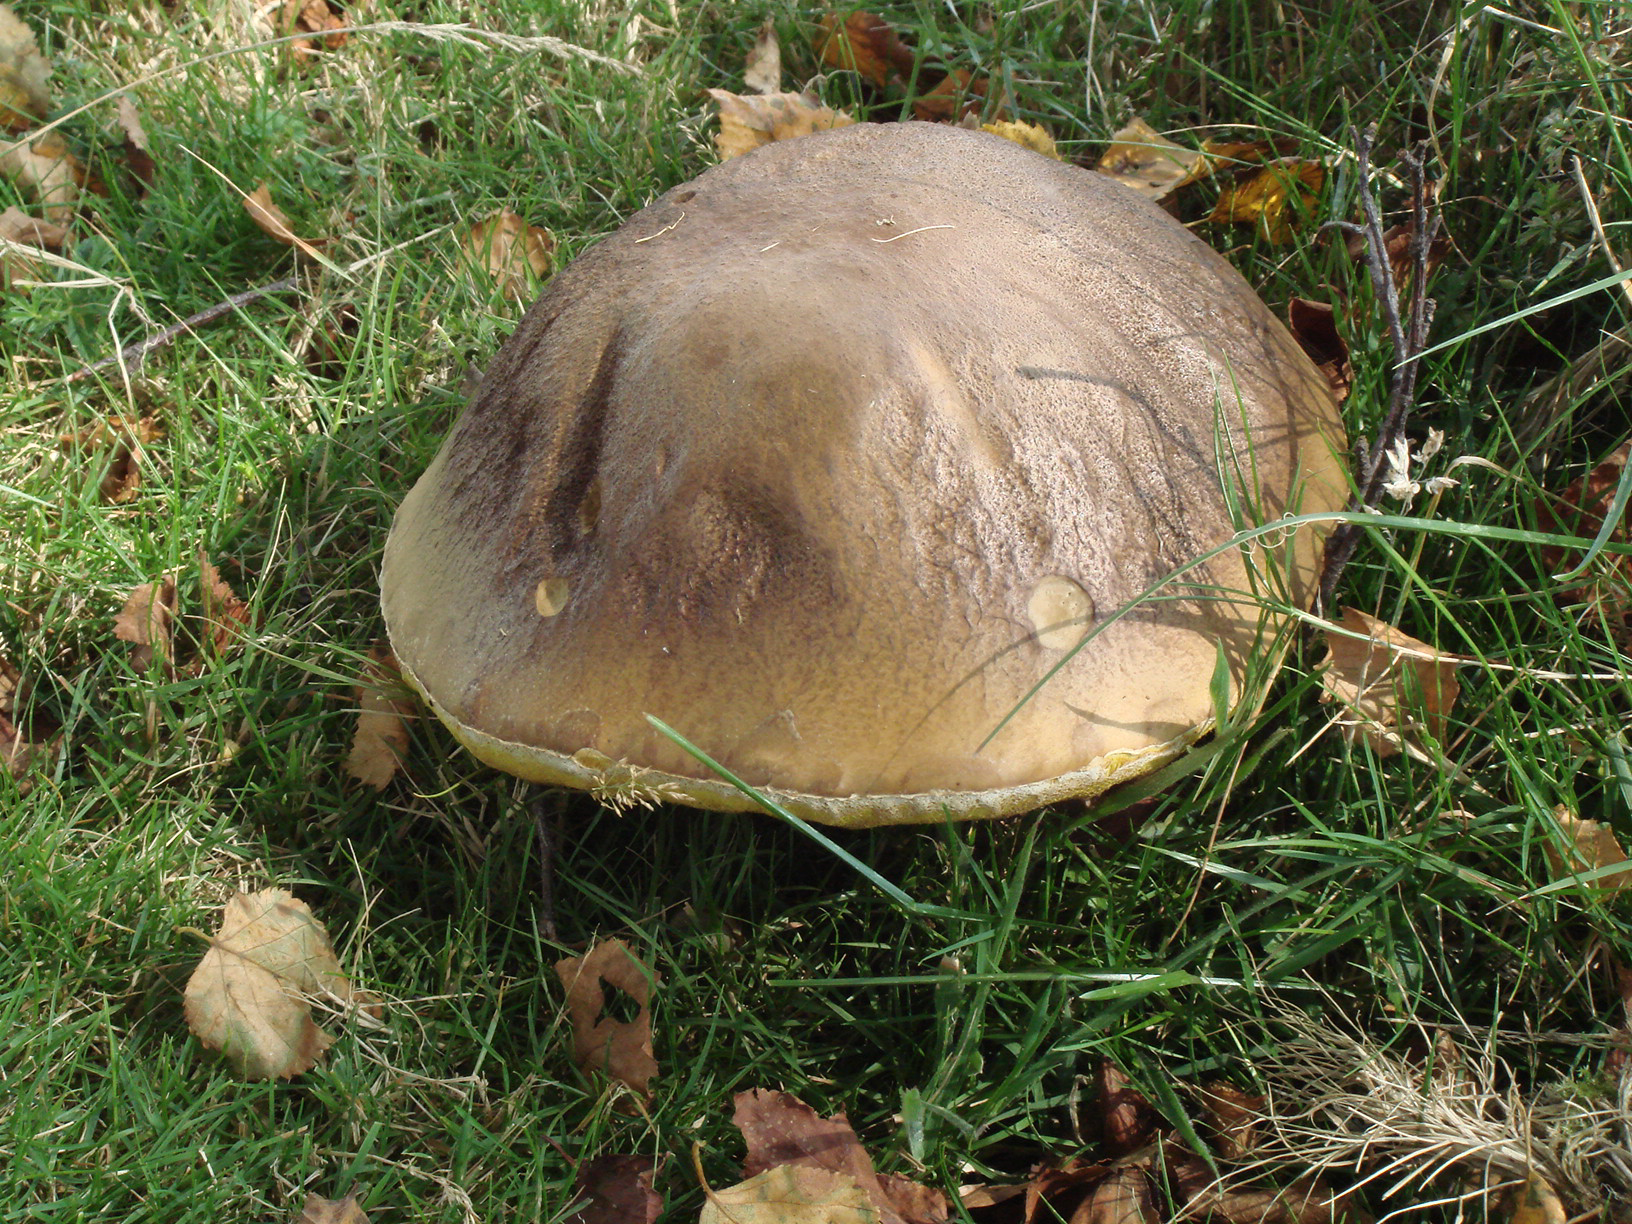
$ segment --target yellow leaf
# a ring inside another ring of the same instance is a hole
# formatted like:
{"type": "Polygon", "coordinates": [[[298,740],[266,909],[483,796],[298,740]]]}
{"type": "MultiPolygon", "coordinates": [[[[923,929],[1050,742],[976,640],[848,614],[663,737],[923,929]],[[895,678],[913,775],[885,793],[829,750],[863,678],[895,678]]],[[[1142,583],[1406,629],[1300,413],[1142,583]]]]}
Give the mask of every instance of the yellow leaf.
{"type": "Polygon", "coordinates": [[[650,995],[659,977],[640,962],[620,939],[597,943],[583,958],[564,958],[553,966],[566,991],[566,1006],[573,1033],[573,1060],[582,1070],[601,1070],[646,1097],[650,1096],[649,1082],[658,1072],[651,1040],[650,995]],[[601,1013],[607,1008],[607,987],[630,996],[638,1009],[634,1020],[622,1021],[601,1013]]]}
{"type": "MultiPolygon", "coordinates": [[[[1547,845],[1547,853],[1556,874],[1562,876],[1595,871],[1627,862],[1628,856],[1611,829],[1597,821],[1580,818],[1560,804],[1554,809],[1553,817],[1562,833],[1568,858],[1552,845],[1547,845]]],[[[1632,887],[1632,871],[1624,871],[1592,881],[1591,886],[1610,891],[1621,891],[1632,887]]]]}
{"type": "Polygon", "coordinates": [[[1054,139],[1047,129],[1038,124],[1016,121],[1001,121],[982,125],[982,130],[1002,137],[1054,160],[1061,160],[1054,139]]]}
{"type": "Polygon", "coordinates": [[[1343,626],[1349,633],[1326,632],[1329,655],[1322,667],[1323,700],[1345,707],[1337,720],[1350,743],[1359,737],[1371,743],[1380,756],[1392,756],[1411,745],[1411,732],[1424,730],[1438,742],[1444,739],[1446,719],[1460,692],[1455,676],[1456,659],[1355,608],[1344,608],[1343,626]]]}
{"type": "Polygon", "coordinates": [[[1293,197],[1299,201],[1299,207],[1305,210],[1313,206],[1324,181],[1325,170],[1322,163],[1286,159],[1267,165],[1246,181],[1225,188],[1209,218],[1212,223],[1255,223],[1266,240],[1278,245],[1290,242],[1294,232],[1293,197]]]}
{"type": "Polygon", "coordinates": [[[1096,165],[1096,170],[1156,201],[1160,201],[1190,179],[1193,170],[1204,158],[1200,152],[1186,148],[1160,135],[1143,118],[1137,118],[1112,136],[1112,142],[1096,165]]]}
{"type": "Polygon", "coordinates": [[[311,998],[348,1002],[358,998],[341,970],[324,929],[305,904],[282,889],[268,889],[252,894],[238,893],[226,905],[218,931],[185,988],[185,1014],[190,1030],[208,1047],[219,1050],[242,1076],[249,1079],[289,1078],[308,1070],[335,1040],[311,1019],[311,998]]]}
{"type": "Polygon", "coordinates": [[[747,97],[711,88],[708,92],[720,108],[720,130],[714,139],[722,160],[742,155],[761,145],[808,135],[816,131],[846,126],[856,121],[847,114],[824,107],[814,95],[802,93],[784,93],[747,97]]]}
{"type": "Polygon", "coordinates": [[[1524,1183],[1509,1196],[1505,1204],[1508,1211],[1507,1224],[1566,1224],[1567,1214],[1557,1194],[1544,1178],[1532,1170],[1527,1173],[1524,1183]]]}
{"type": "Polygon", "coordinates": [[[39,200],[48,219],[61,224],[68,219],[85,179],[85,171],[55,130],[31,139],[25,138],[12,143],[0,142],[0,171],[17,180],[39,200]]]}
{"type": "Polygon", "coordinates": [[[534,295],[536,283],[548,277],[553,265],[554,238],[547,229],[530,225],[514,212],[500,211],[475,224],[464,240],[464,255],[472,272],[496,282],[503,296],[514,301],[527,301],[534,295]]]}
{"type": "Polygon", "coordinates": [[[865,1192],[846,1174],[810,1167],[782,1164],[736,1185],[709,1193],[697,1224],[878,1224],[878,1212],[870,1206],[865,1192]]]}

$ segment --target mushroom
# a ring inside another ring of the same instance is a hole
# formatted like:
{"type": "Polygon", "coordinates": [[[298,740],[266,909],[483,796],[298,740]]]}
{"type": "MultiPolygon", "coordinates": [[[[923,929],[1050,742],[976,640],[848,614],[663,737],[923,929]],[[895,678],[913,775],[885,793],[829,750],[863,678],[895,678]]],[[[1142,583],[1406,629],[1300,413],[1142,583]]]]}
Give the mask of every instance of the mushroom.
{"type": "Polygon", "coordinates": [[[1226,546],[1239,528],[1345,502],[1344,437],[1329,386],[1236,270],[1162,211],[1111,180],[984,133],[910,122],[848,127],[758,149],[668,192],[559,275],[500,351],[460,420],[395,517],[381,574],[385,623],[404,674],[456,736],[485,762],[530,780],[735,811],[756,805],[651,725],[655,715],[786,809],[815,822],[853,826],[1001,816],[1100,791],[1172,759],[1213,725],[1220,657],[1233,686],[1313,585],[1320,533],[1306,526],[1248,549],[1226,546]]]}

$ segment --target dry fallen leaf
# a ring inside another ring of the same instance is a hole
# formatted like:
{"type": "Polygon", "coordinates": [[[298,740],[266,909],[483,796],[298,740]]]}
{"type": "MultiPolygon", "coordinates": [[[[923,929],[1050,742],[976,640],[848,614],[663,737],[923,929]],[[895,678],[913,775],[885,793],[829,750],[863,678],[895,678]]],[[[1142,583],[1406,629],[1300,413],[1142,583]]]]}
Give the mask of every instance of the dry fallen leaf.
{"type": "Polygon", "coordinates": [[[981,130],[1000,136],[1033,151],[1055,160],[1062,160],[1053,137],[1047,129],[1038,124],[1016,121],[1005,121],[983,124],[981,130]]]}
{"type": "MultiPolygon", "coordinates": [[[[936,122],[948,122],[968,116],[972,117],[985,111],[990,84],[986,78],[976,77],[967,69],[950,70],[934,87],[913,100],[912,105],[914,116],[921,121],[936,122]]],[[[1007,108],[1000,103],[991,112],[990,117],[993,122],[1005,122],[1007,117],[1007,108]]]]}
{"type": "Polygon", "coordinates": [[[1142,1168],[1128,1167],[1111,1170],[1070,1217],[1070,1224],[1156,1224],[1161,1217],[1157,1213],[1150,1177],[1142,1168]]]}
{"type": "Polygon", "coordinates": [[[548,277],[553,265],[554,238],[547,229],[530,225],[515,213],[506,210],[495,213],[474,225],[464,240],[463,249],[467,265],[476,276],[486,278],[497,284],[502,295],[513,301],[530,301],[536,294],[537,283],[548,277]]]}
{"type": "Polygon", "coordinates": [[[1220,1158],[1231,1161],[1243,1160],[1257,1143],[1257,1123],[1265,1104],[1264,1096],[1245,1092],[1226,1081],[1214,1080],[1196,1087],[1195,1092],[1213,1140],[1213,1149],[1220,1158]]]}
{"type": "Polygon", "coordinates": [[[125,164],[131,174],[142,186],[144,190],[152,185],[156,177],[157,167],[152,157],[147,135],[136,106],[128,94],[121,94],[117,103],[117,122],[122,135],[122,151],[125,164]]]}
{"type": "Polygon", "coordinates": [[[650,1097],[650,1081],[659,1071],[653,1053],[649,1004],[653,987],[660,981],[657,974],[643,965],[620,939],[598,943],[582,958],[564,958],[553,966],[566,991],[566,1007],[573,1034],[573,1060],[581,1069],[602,1071],[645,1097],[650,1097]],[[624,991],[639,1008],[634,1019],[626,1022],[602,1014],[608,1003],[607,988],[624,991]]]}
{"type": "Polygon", "coordinates": [[[13,143],[0,141],[0,171],[13,178],[32,192],[50,221],[66,223],[86,178],[84,168],[73,155],[58,132],[54,130],[32,138],[25,136],[13,143]]]}
{"type": "MultiPolygon", "coordinates": [[[[1632,441],[1624,444],[1556,497],[1536,505],[1537,527],[1550,533],[1594,539],[1604,525],[1632,453],[1632,441]]],[[[1615,636],[1632,646],[1632,557],[1601,552],[1594,572],[1584,576],[1585,581],[1559,591],[1560,599],[1584,603],[1595,616],[1602,616],[1615,636]]],[[[1540,550],[1542,562],[1550,574],[1573,567],[1582,554],[1546,545],[1540,550]]],[[[1607,541],[1619,544],[1632,543],[1632,504],[1628,506],[1621,521],[1613,527],[1607,541]]]]}
{"type": "Polygon", "coordinates": [[[295,1224],[368,1224],[367,1216],[360,1207],[355,1191],[342,1200],[331,1200],[309,1193],[303,1205],[301,1214],[295,1224]]]}
{"type": "Polygon", "coordinates": [[[92,425],[59,437],[59,446],[67,453],[77,452],[89,454],[111,453],[98,490],[104,502],[123,505],[133,499],[141,486],[141,463],[145,447],[163,437],[164,432],[155,415],[136,417],[121,415],[104,418],[92,425]]]}
{"type": "Polygon", "coordinates": [[[162,663],[167,674],[174,674],[173,628],[177,602],[176,580],[166,575],[160,581],[141,584],[133,589],[116,617],[114,625],[115,638],[132,644],[131,663],[136,672],[146,674],[156,659],[162,663]]]}
{"type": "Polygon", "coordinates": [[[8,4],[0,3],[0,130],[26,131],[47,117],[50,106],[48,80],[51,70],[49,62],[40,54],[32,29],[19,19],[8,4]]]}
{"type": "Polygon", "coordinates": [[[347,41],[347,20],[344,11],[335,9],[327,0],[286,0],[278,24],[279,36],[308,33],[314,37],[293,39],[289,44],[291,58],[297,63],[303,64],[314,60],[324,50],[336,50],[347,41]]]}
{"type": "Polygon", "coordinates": [[[217,1050],[247,1079],[289,1078],[310,1068],[335,1040],[312,1020],[310,1000],[360,1001],[339,966],[324,929],[305,904],[282,889],[266,889],[254,894],[238,893],[226,904],[218,931],[185,988],[185,1014],[189,1027],[205,1046],[217,1050]]]}
{"type": "Polygon", "coordinates": [[[716,89],[708,91],[719,107],[720,131],[713,137],[722,161],[739,156],[763,145],[808,135],[816,131],[846,126],[856,122],[849,115],[826,107],[813,95],[806,93],[781,93],[747,97],[716,89]]]}
{"type": "Polygon", "coordinates": [[[1325,168],[1321,163],[1288,158],[1270,163],[1243,182],[1227,186],[1222,192],[1209,218],[1212,223],[1254,223],[1265,240],[1279,246],[1292,241],[1298,211],[1312,209],[1325,180],[1325,168]]]}
{"type": "Polygon", "coordinates": [[[199,558],[205,635],[204,641],[210,653],[218,659],[241,640],[251,623],[251,614],[248,606],[221,577],[218,568],[200,552],[199,558]]]}
{"type": "Polygon", "coordinates": [[[772,94],[780,92],[782,74],[780,48],[774,21],[767,18],[758,31],[754,43],[747,56],[744,75],[745,90],[752,94],[772,94]]]}
{"type": "MultiPolygon", "coordinates": [[[[1627,862],[1628,857],[1612,830],[1598,821],[1578,817],[1561,804],[1554,809],[1553,817],[1561,832],[1567,855],[1550,843],[1545,848],[1556,875],[1566,876],[1595,871],[1627,862]]],[[[1617,892],[1632,888],[1632,871],[1624,871],[1592,881],[1591,887],[1617,892]]]]}
{"type": "Polygon", "coordinates": [[[26,775],[38,763],[50,755],[54,745],[29,741],[13,719],[17,712],[19,690],[22,683],[20,673],[4,656],[0,656],[0,771],[18,781],[19,793],[26,794],[33,785],[26,775]]]}
{"type": "MultiPolygon", "coordinates": [[[[12,205],[0,214],[0,242],[16,246],[0,245],[0,291],[12,287],[14,281],[32,281],[42,278],[45,261],[30,254],[26,247],[41,250],[59,250],[68,242],[69,232],[66,226],[32,217],[12,205]]],[[[21,292],[27,292],[26,286],[16,286],[21,292]]]]}
{"type": "Polygon", "coordinates": [[[1329,654],[1322,667],[1323,700],[1345,707],[1337,720],[1349,742],[1362,737],[1384,758],[1413,746],[1415,732],[1424,731],[1436,741],[1443,741],[1447,717],[1459,694],[1455,659],[1355,608],[1344,608],[1343,627],[1359,638],[1327,630],[1326,637],[1329,654]]]}
{"type": "Polygon", "coordinates": [[[1159,1116],[1144,1095],[1134,1087],[1119,1067],[1109,1059],[1102,1059],[1095,1075],[1105,1147],[1114,1155],[1123,1155],[1149,1142],[1154,1132],[1159,1116]]]}
{"type": "Polygon", "coordinates": [[[1354,378],[1348,347],[1336,325],[1334,307],[1330,304],[1294,297],[1289,299],[1287,311],[1289,329],[1305,353],[1326,378],[1330,387],[1340,402],[1348,397],[1354,378]]]}
{"type": "Polygon", "coordinates": [[[1203,153],[1178,144],[1160,135],[1143,118],[1137,118],[1113,135],[1112,142],[1095,166],[1097,171],[1154,200],[1160,201],[1191,179],[1193,170],[1203,162],[1203,153]]]}
{"type": "Polygon", "coordinates": [[[855,71],[879,88],[885,88],[893,74],[905,80],[913,74],[915,55],[902,41],[888,22],[873,14],[857,11],[842,20],[835,13],[824,16],[820,22],[822,33],[817,49],[819,58],[830,68],[845,71],[855,71]]]}
{"type": "Polygon", "coordinates": [[[737,1094],[733,1121],[745,1138],[744,1175],[751,1177],[771,1168],[793,1166],[825,1169],[845,1176],[861,1187],[883,1224],[941,1224],[948,1218],[949,1206],[943,1193],[900,1177],[878,1174],[843,1113],[825,1119],[791,1094],[762,1089],[737,1094]]]}
{"type": "Polygon", "coordinates": [[[664,1208],[663,1198],[653,1188],[660,1161],[655,1157],[640,1155],[603,1155],[580,1165],[577,1174],[574,1197],[585,1199],[583,1205],[567,1220],[567,1224],[653,1224],[664,1208]]]}
{"type": "Polygon", "coordinates": [[[371,650],[371,663],[364,669],[363,682],[354,690],[359,706],[358,720],[345,767],[347,774],[377,789],[384,788],[400,767],[408,747],[409,735],[406,720],[415,716],[416,706],[400,676],[395,658],[387,645],[379,644],[371,650]]]}
{"type": "Polygon", "coordinates": [[[697,1224],[879,1224],[878,1213],[869,1205],[865,1192],[845,1175],[818,1168],[781,1165],[725,1189],[709,1192],[697,1224]]]}
{"type": "Polygon", "coordinates": [[[318,248],[328,240],[310,242],[299,237],[294,233],[284,213],[272,202],[269,185],[263,181],[254,191],[243,197],[243,205],[253,221],[265,233],[283,244],[294,246],[309,257],[321,260],[321,253],[318,248]]]}

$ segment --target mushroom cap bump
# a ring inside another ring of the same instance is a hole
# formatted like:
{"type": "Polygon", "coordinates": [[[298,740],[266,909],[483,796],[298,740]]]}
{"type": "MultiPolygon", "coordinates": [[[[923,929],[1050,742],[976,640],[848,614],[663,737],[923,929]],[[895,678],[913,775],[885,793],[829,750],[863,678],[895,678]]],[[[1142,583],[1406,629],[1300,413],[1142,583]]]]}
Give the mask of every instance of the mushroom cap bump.
{"type": "Polygon", "coordinates": [[[1220,646],[1236,680],[1279,620],[1265,604],[1307,602],[1321,535],[1305,527],[1274,547],[1224,550],[1089,638],[1089,629],[1253,522],[1341,506],[1347,497],[1342,426],[1327,384],[1235,269],[1155,206],[1110,180],[983,133],[911,122],[854,126],[760,148],[667,193],[558,275],[495,358],[463,416],[398,512],[386,548],[381,587],[388,632],[404,673],[461,741],[485,761],[525,778],[738,811],[756,806],[649,725],[651,712],[796,814],[825,824],[862,825],[997,816],[1099,791],[1169,760],[1210,727],[1220,646]],[[1029,701],[1026,694],[1087,639],[1029,701]]]}

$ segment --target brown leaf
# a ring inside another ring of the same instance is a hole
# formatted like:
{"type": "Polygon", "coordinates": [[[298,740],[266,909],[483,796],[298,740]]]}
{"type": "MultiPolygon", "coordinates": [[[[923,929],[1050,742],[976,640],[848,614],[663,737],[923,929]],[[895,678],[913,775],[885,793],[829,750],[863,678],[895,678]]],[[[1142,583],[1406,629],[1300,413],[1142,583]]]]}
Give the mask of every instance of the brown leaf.
{"type": "Polygon", "coordinates": [[[826,108],[814,95],[803,93],[781,93],[747,97],[711,88],[708,93],[719,106],[720,131],[713,137],[722,161],[739,156],[765,144],[805,136],[817,131],[851,125],[856,121],[847,114],[826,108]]]}
{"type": "Polygon", "coordinates": [[[1282,245],[1292,241],[1298,209],[1306,211],[1314,206],[1325,179],[1323,163],[1287,158],[1268,164],[1244,182],[1225,187],[1208,220],[1216,224],[1230,222],[1255,224],[1263,237],[1273,244],[1282,245]]]}
{"type": "Polygon", "coordinates": [[[824,1169],[846,1175],[865,1191],[882,1224],[942,1224],[948,1217],[949,1205],[944,1194],[901,1177],[878,1175],[843,1112],[825,1119],[791,1094],[761,1089],[737,1094],[733,1121],[745,1138],[744,1176],[751,1177],[772,1167],[794,1166],[824,1169]]]}
{"type": "Polygon", "coordinates": [[[66,223],[86,179],[84,168],[68,149],[66,143],[57,131],[53,130],[33,138],[24,138],[12,143],[0,140],[0,171],[15,179],[39,201],[48,219],[57,223],[66,223]]]}
{"type": "Polygon", "coordinates": [[[1327,379],[1329,385],[1340,402],[1346,399],[1352,387],[1354,377],[1348,347],[1336,325],[1334,308],[1331,304],[1294,297],[1289,299],[1287,312],[1290,331],[1305,353],[1327,379]]]}
{"type": "MultiPolygon", "coordinates": [[[[0,215],[0,240],[42,250],[60,250],[68,240],[69,232],[66,226],[31,217],[14,206],[8,206],[0,215]]],[[[6,247],[0,249],[0,291],[11,287],[14,280],[40,280],[44,272],[45,261],[33,257],[25,250],[6,247]]],[[[27,286],[15,286],[19,291],[27,292],[27,286]]]]}
{"type": "Polygon", "coordinates": [[[400,767],[408,749],[409,735],[406,720],[416,716],[417,706],[401,678],[396,661],[388,645],[381,643],[370,651],[371,663],[364,671],[363,682],[354,689],[359,711],[351,748],[345,766],[347,774],[377,789],[383,789],[400,767]]]}
{"type": "Polygon", "coordinates": [[[243,637],[251,623],[250,608],[221,577],[217,568],[201,552],[199,556],[202,601],[205,627],[204,641],[215,658],[220,658],[243,637]]]}
{"type": "Polygon", "coordinates": [[[0,656],[0,770],[18,781],[19,792],[26,795],[33,785],[26,776],[33,767],[49,757],[55,745],[28,741],[13,719],[20,703],[19,695],[22,685],[21,674],[4,656],[0,656]]]}
{"type": "Polygon", "coordinates": [[[1105,1145],[1113,1155],[1123,1155],[1149,1142],[1159,1119],[1158,1113],[1113,1062],[1102,1058],[1097,1071],[1096,1078],[1105,1145]]]}
{"type": "MultiPolygon", "coordinates": [[[[1553,817],[1561,832],[1565,849],[1563,853],[1550,841],[1546,846],[1546,852],[1555,873],[1560,877],[1595,871],[1627,862],[1628,857],[1612,830],[1600,822],[1579,817],[1560,804],[1553,810],[1553,817]]],[[[1622,871],[1591,882],[1592,887],[1613,892],[1618,892],[1632,887],[1632,871],[1622,871]]]]}
{"type": "Polygon", "coordinates": [[[566,991],[566,1007],[573,1034],[573,1061],[584,1071],[602,1071],[649,1099],[650,1081],[659,1071],[652,1050],[649,1004],[653,987],[661,980],[656,973],[642,964],[620,939],[598,943],[582,958],[564,958],[553,966],[566,991]],[[625,1022],[601,1014],[608,1002],[607,987],[627,993],[639,1008],[635,1019],[625,1022]]]}
{"type": "Polygon", "coordinates": [[[254,894],[238,893],[228,902],[210,947],[189,979],[185,993],[185,1013],[189,1027],[205,1046],[218,1050],[247,1079],[289,1078],[311,1068],[335,1039],[312,1020],[310,999],[329,999],[347,1003],[357,997],[341,970],[324,929],[305,904],[282,889],[266,889],[254,894]]]}
{"type": "MultiPolygon", "coordinates": [[[[1382,233],[1385,254],[1395,286],[1402,293],[1409,290],[1414,268],[1414,260],[1411,248],[1416,231],[1414,221],[1390,227],[1382,233]]],[[[1454,244],[1441,226],[1430,243],[1425,264],[1425,279],[1429,278],[1454,248],[1454,244]]],[[[1345,250],[1353,262],[1364,262],[1367,257],[1368,244],[1364,235],[1352,233],[1345,238],[1345,250]]]]}
{"type": "Polygon", "coordinates": [[[40,54],[32,29],[18,18],[9,5],[0,2],[0,131],[26,131],[47,117],[50,107],[48,80],[51,70],[49,62],[40,54]]]}
{"type": "Polygon", "coordinates": [[[117,121],[123,138],[122,153],[125,164],[133,177],[145,188],[151,187],[156,177],[156,165],[151,155],[147,134],[135,105],[128,94],[121,94],[117,103],[117,121]]]}
{"type": "MultiPolygon", "coordinates": [[[[981,114],[985,109],[989,88],[989,81],[983,77],[976,78],[968,69],[953,69],[937,85],[914,100],[912,106],[915,117],[921,121],[946,122],[969,116],[981,114]]],[[[1000,105],[995,108],[992,118],[994,122],[1006,120],[1007,112],[1005,106],[1000,105]]]]}
{"type": "Polygon", "coordinates": [[[1355,608],[1344,608],[1343,626],[1359,638],[1327,630],[1328,655],[1322,666],[1322,700],[1345,707],[1337,720],[1349,742],[1362,737],[1383,757],[1394,756],[1410,744],[1417,731],[1426,731],[1434,740],[1443,742],[1447,717],[1459,694],[1454,658],[1355,608]]]}
{"type": "Polygon", "coordinates": [[[293,231],[284,213],[272,202],[269,185],[263,181],[254,191],[243,197],[244,207],[256,225],[269,236],[286,245],[294,246],[309,257],[321,259],[321,253],[318,248],[327,241],[309,242],[297,236],[293,231]]]}
{"type": "Polygon", "coordinates": [[[747,56],[744,75],[745,90],[751,94],[773,94],[781,91],[782,72],[780,49],[774,20],[767,19],[757,32],[754,43],[747,56]]]}
{"type": "Polygon", "coordinates": [[[1257,1143],[1256,1127],[1265,1105],[1265,1098],[1261,1095],[1247,1093],[1225,1081],[1214,1080],[1197,1087],[1195,1091],[1205,1120],[1213,1136],[1213,1147],[1219,1157],[1229,1161],[1242,1160],[1257,1143]]]}
{"type": "Polygon", "coordinates": [[[1029,1185],[1023,1183],[1011,1184],[969,1184],[959,1187],[957,1194],[959,1202],[966,1210],[977,1211],[992,1207],[1026,1194],[1029,1185]]]}
{"type": "Polygon", "coordinates": [[[334,50],[344,45],[349,36],[346,32],[347,19],[343,10],[336,9],[326,0],[286,0],[279,23],[279,33],[284,36],[301,33],[310,33],[315,37],[294,39],[289,45],[291,58],[298,64],[309,64],[320,56],[322,50],[334,50]]]}
{"type": "Polygon", "coordinates": [[[132,644],[131,662],[134,670],[143,674],[149,671],[155,659],[161,661],[167,676],[174,676],[173,628],[177,602],[176,582],[172,576],[166,576],[156,582],[144,583],[133,589],[115,620],[114,629],[116,638],[132,644]]]}
{"type": "Polygon", "coordinates": [[[66,452],[112,452],[101,480],[99,492],[104,502],[123,505],[133,499],[141,486],[141,463],[145,447],[163,437],[164,432],[155,415],[136,417],[121,415],[107,417],[74,433],[59,435],[59,446],[66,452]]]}
{"type": "Polygon", "coordinates": [[[818,1168],[779,1166],[725,1189],[709,1192],[697,1224],[879,1224],[878,1212],[869,1205],[864,1191],[845,1175],[818,1168]]]}
{"type": "Polygon", "coordinates": [[[1094,169],[1153,200],[1160,201],[1192,179],[1197,166],[1204,164],[1202,153],[1182,146],[1160,135],[1143,118],[1137,118],[1112,136],[1112,142],[1102,155],[1094,169]]]}
{"type": "Polygon", "coordinates": [[[1156,1224],[1160,1218],[1157,1213],[1150,1178],[1141,1168],[1117,1168],[1106,1175],[1071,1216],[1068,1224],[1156,1224]]]}
{"type": "MultiPolygon", "coordinates": [[[[1552,500],[1536,503],[1537,528],[1550,533],[1594,539],[1603,527],[1632,452],[1632,442],[1626,442],[1552,500]]],[[[1616,633],[1632,645],[1632,558],[1605,552],[1599,555],[1596,572],[1584,576],[1586,581],[1559,591],[1559,599],[1583,603],[1596,615],[1602,616],[1616,633]]],[[[1573,567],[1578,554],[1550,545],[1540,548],[1542,563],[1550,573],[1573,567]]],[[[1621,520],[1612,530],[1607,540],[1621,545],[1632,541],[1632,504],[1628,506],[1621,520]]]]}
{"type": "Polygon", "coordinates": [[[1073,1204],[1086,1203],[1093,1189],[1115,1167],[1110,1161],[1095,1161],[1080,1157],[1071,1159],[1062,1165],[1037,1167],[1025,1189],[1026,1199],[1023,1215],[1024,1224],[1070,1218],[1074,1213],[1073,1204]]]}
{"type": "Polygon", "coordinates": [[[1183,1197],[1182,1217],[1189,1219],[1209,1218],[1224,1221],[1228,1224],[1335,1224],[1339,1221],[1356,1224],[1367,1217],[1346,1195],[1337,1195],[1319,1178],[1302,1177],[1283,1188],[1221,1185],[1209,1176],[1208,1185],[1183,1197]]]}
{"type": "Polygon", "coordinates": [[[501,294],[512,301],[530,301],[536,294],[536,283],[548,277],[553,265],[554,238],[547,229],[530,225],[515,213],[506,210],[495,213],[474,225],[464,240],[463,248],[467,265],[476,276],[489,279],[498,286],[501,294]]]}
{"type": "Polygon", "coordinates": [[[879,88],[885,88],[893,73],[905,79],[912,76],[915,57],[887,22],[873,14],[857,11],[840,21],[836,14],[825,15],[820,22],[822,33],[817,49],[819,58],[829,68],[855,71],[879,88]]]}
{"type": "Polygon", "coordinates": [[[328,1200],[310,1192],[307,1196],[296,1224],[368,1224],[367,1215],[360,1209],[355,1191],[342,1200],[328,1200]]]}
{"type": "Polygon", "coordinates": [[[664,1208],[663,1198],[652,1187],[660,1163],[658,1158],[641,1155],[604,1155],[579,1165],[574,1198],[585,1198],[583,1205],[568,1219],[567,1224],[653,1224],[664,1208]]]}

